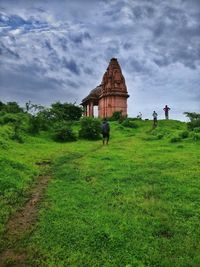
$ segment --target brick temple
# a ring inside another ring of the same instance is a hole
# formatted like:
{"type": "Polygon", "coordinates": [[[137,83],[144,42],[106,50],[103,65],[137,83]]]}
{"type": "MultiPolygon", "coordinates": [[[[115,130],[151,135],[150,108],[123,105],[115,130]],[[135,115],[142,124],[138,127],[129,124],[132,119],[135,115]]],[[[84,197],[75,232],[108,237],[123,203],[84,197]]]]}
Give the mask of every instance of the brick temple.
{"type": "Polygon", "coordinates": [[[84,108],[85,112],[84,113],[85,116],[94,116],[94,106],[98,106],[98,117],[102,118],[111,117],[115,111],[121,111],[123,116],[127,116],[127,98],[129,97],[124,77],[122,73],[121,68],[116,58],[112,58],[105,73],[104,72],[103,78],[101,84],[91,91],[88,96],[83,99],[81,104],[84,108]]]}

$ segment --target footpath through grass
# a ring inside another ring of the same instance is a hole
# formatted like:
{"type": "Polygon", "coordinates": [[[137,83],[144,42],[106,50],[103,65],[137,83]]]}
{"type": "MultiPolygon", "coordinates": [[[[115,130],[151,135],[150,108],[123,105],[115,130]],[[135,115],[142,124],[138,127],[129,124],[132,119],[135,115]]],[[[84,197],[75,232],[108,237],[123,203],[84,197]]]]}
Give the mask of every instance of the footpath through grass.
{"type": "Polygon", "coordinates": [[[39,267],[46,266],[81,266],[127,266],[200,266],[200,176],[199,165],[200,161],[199,142],[184,140],[178,143],[170,143],[167,136],[175,132],[185,130],[185,124],[178,122],[161,122],[158,129],[151,131],[150,122],[142,122],[138,129],[125,129],[115,123],[111,124],[112,136],[109,146],[102,146],[101,142],[80,141],[64,145],[54,143],[47,140],[35,144],[23,145],[16,153],[21,161],[35,170],[27,173],[33,175],[37,172],[29,161],[38,161],[38,158],[52,158],[52,179],[49,184],[47,192],[40,211],[38,224],[34,231],[24,238],[20,245],[28,254],[29,266],[39,267]],[[24,155],[28,151],[32,157],[26,160],[20,153],[24,155]],[[38,152],[42,153],[38,157],[38,152]]]}

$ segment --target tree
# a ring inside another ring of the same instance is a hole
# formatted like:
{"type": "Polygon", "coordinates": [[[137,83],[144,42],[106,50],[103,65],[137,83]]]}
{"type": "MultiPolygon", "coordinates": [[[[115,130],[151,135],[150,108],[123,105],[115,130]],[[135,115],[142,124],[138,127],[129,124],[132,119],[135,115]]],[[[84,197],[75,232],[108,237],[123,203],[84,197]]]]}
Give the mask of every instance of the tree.
{"type": "Polygon", "coordinates": [[[2,106],[2,110],[8,113],[18,113],[23,112],[23,108],[20,107],[17,102],[7,102],[7,104],[3,104],[2,106]]]}
{"type": "Polygon", "coordinates": [[[4,103],[0,101],[0,111],[2,111],[4,109],[5,105],[4,103]]]}
{"type": "Polygon", "coordinates": [[[200,128],[200,115],[199,113],[191,112],[184,112],[184,113],[190,120],[190,121],[187,125],[189,130],[194,130],[198,128],[200,128]]]}
{"type": "Polygon", "coordinates": [[[188,117],[190,120],[191,121],[195,120],[200,119],[200,114],[199,113],[191,112],[184,112],[183,114],[187,115],[185,116],[188,117]]]}
{"type": "Polygon", "coordinates": [[[80,119],[82,115],[82,111],[83,112],[81,107],[74,105],[76,104],[67,103],[63,103],[57,102],[51,105],[51,111],[52,117],[53,117],[55,121],[71,121],[75,120],[75,121],[80,119]]]}

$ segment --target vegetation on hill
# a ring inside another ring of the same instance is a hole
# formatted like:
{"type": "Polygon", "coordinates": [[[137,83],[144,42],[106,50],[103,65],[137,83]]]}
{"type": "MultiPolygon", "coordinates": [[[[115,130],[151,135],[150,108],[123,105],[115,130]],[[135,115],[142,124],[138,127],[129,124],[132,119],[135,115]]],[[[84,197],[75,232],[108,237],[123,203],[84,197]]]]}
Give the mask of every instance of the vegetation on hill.
{"type": "MultiPolygon", "coordinates": [[[[18,255],[26,254],[24,266],[61,266],[164,266],[200,266],[200,260],[199,252],[200,230],[199,225],[200,183],[199,179],[200,175],[199,165],[200,161],[199,124],[192,128],[187,123],[171,120],[158,122],[158,127],[152,129],[152,121],[133,120],[129,119],[110,122],[111,128],[111,139],[108,146],[103,146],[101,140],[88,141],[78,137],[84,120],[88,121],[83,125],[89,127],[95,124],[93,119],[85,119],[80,122],[64,118],[62,112],[57,115],[60,119],[48,115],[51,110],[30,111],[8,112],[1,109],[0,114],[0,251],[11,249],[18,255]],[[42,174],[51,176],[46,192],[38,209],[37,223],[33,223],[31,228],[16,238],[11,234],[8,239],[6,229],[7,221],[15,212],[24,206],[30,196],[30,189],[39,181],[42,174]],[[41,116],[45,114],[44,122],[48,121],[46,128],[42,123],[38,132],[30,132],[30,118],[41,116]],[[66,143],[54,141],[56,134],[61,134],[61,138],[72,134],[78,141],[66,143]],[[21,137],[21,142],[17,137],[21,137]]],[[[7,266],[11,266],[21,258],[11,255],[6,259],[7,266]]]]}

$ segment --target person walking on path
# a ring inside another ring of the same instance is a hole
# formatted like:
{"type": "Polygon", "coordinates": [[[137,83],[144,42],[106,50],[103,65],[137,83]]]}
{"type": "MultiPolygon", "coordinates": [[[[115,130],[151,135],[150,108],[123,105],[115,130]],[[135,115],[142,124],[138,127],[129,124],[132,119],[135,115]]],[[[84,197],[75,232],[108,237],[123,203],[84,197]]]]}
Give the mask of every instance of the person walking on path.
{"type": "Polygon", "coordinates": [[[165,119],[168,120],[169,118],[169,112],[170,108],[166,105],[165,106],[163,109],[165,112],[165,119]]]}
{"type": "Polygon", "coordinates": [[[102,130],[103,142],[103,146],[105,143],[108,144],[110,135],[110,126],[106,118],[103,120],[102,126],[102,130]]]}
{"type": "Polygon", "coordinates": [[[157,117],[158,115],[154,110],[152,115],[153,117],[153,127],[156,127],[157,125],[157,117]]]}

